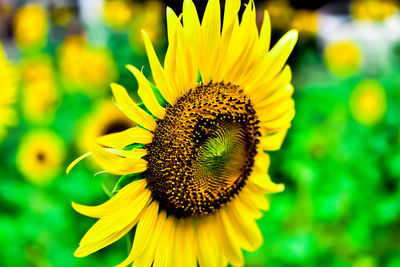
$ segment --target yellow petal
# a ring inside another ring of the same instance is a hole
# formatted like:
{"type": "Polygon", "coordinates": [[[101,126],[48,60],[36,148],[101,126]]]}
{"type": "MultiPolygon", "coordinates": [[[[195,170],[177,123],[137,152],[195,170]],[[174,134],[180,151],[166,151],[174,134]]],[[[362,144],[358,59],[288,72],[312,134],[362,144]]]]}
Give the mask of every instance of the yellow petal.
{"type": "Polygon", "coordinates": [[[74,252],[74,256],[77,257],[84,257],[93,253],[113,243],[118,240],[129,232],[136,223],[136,221],[134,221],[121,230],[110,235],[102,240],[98,242],[82,245],[74,252]]]}
{"type": "Polygon", "coordinates": [[[278,103],[283,100],[292,96],[293,92],[292,88],[288,86],[290,83],[292,78],[292,74],[289,66],[287,64],[284,69],[271,81],[267,83],[263,83],[253,89],[253,90],[247,92],[251,97],[253,103],[257,111],[262,110],[274,103],[278,103]]]}
{"type": "Polygon", "coordinates": [[[175,217],[171,216],[169,216],[166,220],[164,224],[163,231],[159,242],[157,245],[156,253],[153,265],[153,267],[172,266],[173,250],[175,241],[174,236],[175,238],[175,227],[176,229],[175,217]]]}
{"type": "Polygon", "coordinates": [[[155,83],[161,94],[165,99],[166,101],[172,105],[176,104],[177,98],[177,93],[176,89],[172,87],[170,82],[165,74],[164,70],[161,65],[154,50],[153,46],[147,34],[142,29],[142,33],[144,41],[147,54],[155,83]]]}
{"type": "Polygon", "coordinates": [[[133,127],[128,129],[121,132],[113,133],[99,137],[96,140],[97,143],[103,146],[108,147],[119,149],[122,149],[131,144],[148,144],[152,142],[153,137],[152,133],[142,128],[138,127],[133,127]]]}
{"type": "Polygon", "coordinates": [[[100,146],[96,144],[92,144],[92,153],[93,157],[97,164],[105,170],[111,173],[118,175],[124,175],[128,174],[141,173],[147,169],[147,162],[139,157],[132,157],[126,158],[116,154],[110,152],[100,146]]]}
{"type": "Polygon", "coordinates": [[[239,193],[239,194],[237,197],[237,202],[240,207],[244,210],[248,210],[245,212],[248,213],[253,219],[257,219],[261,218],[263,214],[261,211],[253,201],[253,199],[252,198],[248,198],[247,199],[246,194],[243,194],[239,193]]]}
{"type": "Polygon", "coordinates": [[[176,224],[174,252],[173,257],[172,266],[179,267],[196,267],[197,265],[195,251],[195,245],[193,229],[193,222],[192,218],[181,219],[177,220],[176,224]]]}
{"type": "Polygon", "coordinates": [[[148,81],[143,74],[143,73],[133,66],[131,65],[126,65],[127,69],[134,75],[138,82],[138,94],[141,99],[148,110],[155,116],[160,119],[163,119],[165,115],[165,110],[159,103],[156,98],[152,88],[151,87],[148,81]]]}
{"type": "Polygon", "coordinates": [[[119,190],[117,194],[103,204],[95,206],[88,206],[79,204],[72,202],[72,207],[78,212],[84,215],[91,217],[98,218],[106,216],[111,214],[120,208],[128,204],[131,200],[133,198],[146,187],[147,183],[144,179],[142,179],[133,182],[127,185],[120,190],[119,190]]]}
{"type": "Polygon", "coordinates": [[[135,258],[135,259],[132,266],[135,267],[145,267],[149,266],[150,267],[154,259],[156,251],[156,249],[164,233],[166,218],[166,214],[164,210],[163,210],[158,214],[156,223],[155,223],[153,231],[151,235],[147,246],[143,252],[135,258]]]}
{"type": "Polygon", "coordinates": [[[269,151],[275,151],[280,149],[286,135],[288,129],[284,129],[273,134],[262,137],[260,141],[259,148],[269,151]]]}
{"type": "Polygon", "coordinates": [[[148,203],[151,193],[147,190],[143,190],[132,202],[116,213],[99,219],[88,231],[83,237],[80,243],[80,247],[76,250],[74,255],[78,257],[83,257],[92,253],[116,241],[126,234],[137,223],[139,215],[148,203]]]}
{"type": "Polygon", "coordinates": [[[255,67],[250,75],[247,76],[245,81],[247,85],[246,90],[251,90],[259,85],[259,84],[266,83],[274,77],[281,71],[294,47],[297,41],[298,35],[297,31],[291,30],[282,37],[278,42],[264,58],[255,67]]]}
{"type": "Polygon", "coordinates": [[[141,126],[151,131],[154,131],[156,127],[156,123],[154,119],[145,111],[135,104],[126,91],[124,87],[116,83],[112,83],[111,86],[115,101],[117,105],[126,115],[128,117],[136,123],[141,126]]]}
{"type": "Polygon", "coordinates": [[[210,224],[208,220],[212,217],[206,217],[197,221],[196,225],[196,229],[195,234],[196,232],[197,254],[200,267],[201,266],[217,267],[222,266],[222,262],[223,260],[221,256],[216,238],[214,234],[214,225],[210,224]]]}
{"type": "Polygon", "coordinates": [[[92,154],[92,152],[89,152],[81,156],[76,159],[68,166],[66,170],[66,174],[70,174],[69,173],[73,167],[74,167],[82,160],[92,154]]]}
{"type": "Polygon", "coordinates": [[[200,23],[195,5],[193,4],[192,0],[184,0],[183,7],[183,20],[184,30],[188,39],[191,44],[194,60],[197,62],[199,55],[200,30],[200,23]]]}
{"type": "Polygon", "coordinates": [[[207,83],[211,78],[211,71],[213,67],[211,63],[216,55],[217,48],[219,44],[221,24],[220,11],[220,5],[219,0],[209,0],[206,7],[201,25],[201,37],[200,48],[199,65],[203,83],[207,83]]]}
{"type": "Polygon", "coordinates": [[[166,56],[166,61],[165,70],[168,75],[173,78],[177,89],[178,95],[182,95],[195,86],[197,81],[197,57],[192,56],[191,46],[188,39],[187,40],[186,35],[178,18],[172,9],[167,8],[167,19],[168,27],[168,31],[174,31],[173,33],[169,33],[172,39],[169,45],[169,51],[171,48],[171,53],[167,50],[168,55],[168,59],[166,56]]]}
{"type": "Polygon", "coordinates": [[[266,194],[261,194],[253,191],[250,189],[251,188],[246,186],[242,189],[241,194],[243,194],[243,197],[250,200],[258,209],[263,210],[269,210],[270,204],[269,206],[269,202],[265,195],[266,194]]]}
{"type": "Polygon", "coordinates": [[[240,247],[235,241],[233,237],[227,232],[222,220],[220,212],[216,212],[213,216],[215,216],[215,228],[217,228],[219,234],[218,239],[219,245],[225,256],[230,263],[234,266],[243,266],[244,264],[244,259],[240,247]]]}
{"type": "Polygon", "coordinates": [[[269,49],[270,44],[271,30],[270,18],[268,13],[269,12],[265,10],[264,13],[264,17],[263,22],[260,33],[259,43],[259,47],[260,51],[259,52],[259,56],[265,55],[269,49]]]}
{"type": "Polygon", "coordinates": [[[226,213],[228,217],[231,221],[234,226],[234,228],[246,241],[246,243],[243,243],[249,246],[245,250],[253,251],[259,247],[263,243],[263,238],[261,233],[256,223],[253,218],[252,218],[246,214],[241,213],[238,206],[233,203],[230,205],[226,205],[226,213]]]}
{"type": "Polygon", "coordinates": [[[264,194],[269,193],[276,193],[281,192],[285,189],[283,184],[276,184],[272,182],[268,174],[256,171],[253,171],[249,177],[248,178],[247,186],[252,189],[252,191],[264,194]]]}
{"type": "Polygon", "coordinates": [[[155,201],[148,206],[141,216],[137,227],[135,233],[133,244],[130,253],[126,259],[115,267],[121,267],[126,266],[132,263],[138,255],[140,255],[146,248],[153,233],[154,226],[157,219],[159,204],[155,201]]]}

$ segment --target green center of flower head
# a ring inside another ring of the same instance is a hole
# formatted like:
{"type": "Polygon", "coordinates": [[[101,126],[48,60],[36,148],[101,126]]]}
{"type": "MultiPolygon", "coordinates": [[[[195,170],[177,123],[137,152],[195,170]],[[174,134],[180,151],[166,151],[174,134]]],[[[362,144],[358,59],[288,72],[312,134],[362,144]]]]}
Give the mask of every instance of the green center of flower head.
{"type": "Polygon", "coordinates": [[[244,185],[253,165],[259,136],[258,121],[250,101],[236,85],[219,83],[199,84],[179,99],[174,106],[167,106],[165,118],[158,121],[152,144],[145,145],[148,152],[145,158],[148,162],[148,167],[145,176],[153,196],[167,212],[179,218],[204,215],[212,213],[230,200],[244,185]]]}

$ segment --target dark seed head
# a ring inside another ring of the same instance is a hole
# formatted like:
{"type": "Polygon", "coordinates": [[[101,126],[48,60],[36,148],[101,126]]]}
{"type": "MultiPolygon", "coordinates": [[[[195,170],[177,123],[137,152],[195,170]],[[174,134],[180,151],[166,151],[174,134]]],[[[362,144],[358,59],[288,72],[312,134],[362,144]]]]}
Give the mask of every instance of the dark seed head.
{"type": "Polygon", "coordinates": [[[253,165],[256,152],[257,139],[260,135],[258,128],[258,121],[250,101],[237,86],[221,83],[211,83],[199,85],[178,99],[177,103],[173,106],[167,106],[165,118],[157,121],[157,125],[152,143],[145,146],[148,152],[145,158],[148,162],[148,168],[144,174],[153,196],[168,213],[179,218],[211,214],[237,194],[244,185],[253,165]]]}

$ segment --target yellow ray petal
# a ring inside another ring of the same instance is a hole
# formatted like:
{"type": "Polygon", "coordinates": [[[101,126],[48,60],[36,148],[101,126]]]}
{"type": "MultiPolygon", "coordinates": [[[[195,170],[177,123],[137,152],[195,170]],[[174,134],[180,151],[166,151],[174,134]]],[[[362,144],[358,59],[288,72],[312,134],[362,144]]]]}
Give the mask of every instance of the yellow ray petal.
{"type": "Polygon", "coordinates": [[[147,183],[144,179],[142,179],[133,182],[127,185],[120,190],[119,190],[117,194],[110,199],[104,203],[96,206],[88,206],[79,204],[72,202],[72,207],[78,212],[84,215],[91,217],[98,218],[103,217],[109,215],[113,213],[117,210],[129,204],[129,202],[137,196],[146,187],[147,183]]]}
{"type": "Polygon", "coordinates": [[[197,254],[200,267],[201,266],[217,267],[222,266],[223,261],[222,256],[219,252],[219,249],[216,237],[213,233],[214,233],[214,225],[210,224],[209,219],[212,217],[206,217],[196,221],[196,228],[195,235],[196,233],[197,254]]]}
{"type": "Polygon", "coordinates": [[[251,198],[247,198],[246,194],[244,194],[240,193],[237,197],[237,200],[240,206],[243,206],[243,209],[248,210],[247,212],[253,217],[251,218],[257,219],[261,218],[263,214],[261,211],[253,201],[253,199],[251,198]]]}
{"type": "Polygon", "coordinates": [[[66,174],[70,174],[69,173],[73,167],[74,167],[82,160],[92,154],[92,152],[89,152],[81,156],[76,159],[68,166],[66,170],[66,174]]]}
{"type": "Polygon", "coordinates": [[[174,252],[173,257],[172,266],[179,267],[196,267],[197,265],[195,251],[195,245],[193,229],[193,222],[192,218],[188,218],[182,219],[177,220],[175,235],[175,239],[174,252]]]}
{"type": "Polygon", "coordinates": [[[269,206],[269,202],[265,195],[266,194],[262,194],[255,192],[253,192],[250,188],[245,186],[242,190],[241,192],[246,198],[251,199],[252,203],[254,203],[258,209],[263,210],[269,210],[270,204],[269,206]]]}
{"type": "Polygon", "coordinates": [[[246,214],[242,214],[238,206],[233,203],[231,205],[227,205],[225,211],[226,209],[226,216],[231,220],[235,230],[245,239],[248,246],[245,250],[253,251],[259,247],[263,243],[263,238],[261,233],[255,221],[250,216],[246,216],[246,214]]]}
{"type": "Polygon", "coordinates": [[[119,149],[122,149],[131,144],[137,143],[138,144],[148,144],[152,142],[153,137],[152,133],[142,128],[138,127],[133,127],[123,131],[102,136],[96,139],[97,143],[103,146],[108,147],[119,149]]]}
{"type": "Polygon", "coordinates": [[[200,30],[200,23],[195,5],[193,4],[192,0],[184,0],[183,7],[183,20],[184,30],[189,42],[190,42],[192,48],[193,56],[194,60],[197,62],[199,55],[200,30]]]}
{"type": "Polygon", "coordinates": [[[141,126],[151,131],[154,131],[156,127],[156,123],[154,119],[145,111],[135,104],[126,91],[124,87],[116,83],[112,83],[111,86],[115,101],[117,105],[126,115],[128,117],[136,123],[141,126]]]}
{"type": "Polygon", "coordinates": [[[176,226],[175,217],[171,216],[169,216],[166,220],[163,229],[162,235],[158,244],[157,245],[156,253],[153,265],[153,267],[172,266],[172,260],[173,250],[175,241],[174,236],[175,238],[175,230],[176,226]]]}
{"type": "Polygon", "coordinates": [[[273,134],[262,137],[260,140],[259,148],[269,151],[275,151],[280,149],[285,137],[288,130],[289,129],[284,129],[273,134]]]}
{"type": "Polygon", "coordinates": [[[126,158],[110,152],[100,146],[96,144],[92,144],[92,154],[94,159],[99,166],[105,170],[111,173],[118,175],[124,175],[128,174],[141,173],[147,169],[147,162],[139,157],[132,157],[126,158]]]}
{"type": "Polygon", "coordinates": [[[148,206],[141,216],[137,227],[135,233],[133,244],[130,252],[127,258],[123,262],[115,267],[123,267],[128,265],[132,263],[138,255],[140,255],[146,248],[153,233],[153,229],[157,219],[159,205],[155,201],[148,206]]]}
{"type": "Polygon", "coordinates": [[[150,267],[154,259],[156,251],[156,249],[164,233],[164,228],[166,220],[166,214],[164,210],[163,210],[158,214],[156,223],[155,223],[153,231],[148,244],[144,251],[139,255],[138,255],[134,261],[132,266],[135,267],[145,267],[149,266],[150,267]]]}
{"type": "Polygon", "coordinates": [[[99,241],[99,242],[82,245],[74,252],[74,256],[77,257],[84,257],[93,253],[113,243],[118,240],[129,232],[137,221],[134,221],[121,230],[112,234],[104,239],[99,241]]]}
{"type": "Polygon", "coordinates": [[[243,266],[244,264],[244,260],[243,255],[240,249],[240,247],[235,241],[233,237],[234,236],[229,235],[224,226],[221,216],[220,212],[216,212],[213,216],[215,216],[215,226],[218,230],[219,235],[218,238],[219,246],[223,252],[223,253],[229,262],[234,266],[243,266]]]}
{"type": "Polygon", "coordinates": [[[165,99],[166,101],[172,105],[176,104],[177,97],[177,93],[176,89],[172,87],[170,82],[166,76],[165,72],[160,63],[155,52],[152,44],[146,32],[142,30],[142,33],[144,41],[147,54],[155,83],[161,94],[165,99]]]}
{"type": "Polygon", "coordinates": [[[207,83],[211,78],[211,70],[213,67],[211,63],[216,55],[217,48],[219,44],[221,24],[220,11],[220,5],[219,0],[209,0],[207,4],[206,8],[201,25],[201,37],[200,46],[199,65],[203,83],[207,83]]]}
{"type": "Polygon", "coordinates": [[[231,200],[231,205],[233,205],[236,209],[236,210],[240,212],[241,216],[249,219],[255,222],[255,219],[260,218],[262,215],[261,211],[256,207],[254,206],[250,208],[247,206],[249,205],[244,203],[247,201],[243,202],[242,199],[238,196],[234,198],[236,199],[231,200]]]}
{"type": "Polygon", "coordinates": [[[119,231],[131,223],[131,222],[136,221],[140,218],[139,214],[149,205],[150,195],[150,190],[142,190],[133,198],[132,198],[131,202],[124,207],[117,210],[111,214],[100,218],[86,233],[80,241],[80,245],[86,245],[92,243],[94,243],[106,238],[116,232],[119,231]]]}
{"type": "Polygon", "coordinates": [[[264,55],[268,52],[270,44],[271,30],[270,17],[268,13],[269,12],[265,10],[264,13],[264,17],[263,22],[260,33],[259,42],[259,55],[260,57],[264,55]]]}
{"type": "Polygon", "coordinates": [[[252,90],[248,92],[257,111],[260,110],[265,109],[265,107],[283,100],[283,99],[288,98],[293,94],[293,90],[291,90],[288,86],[290,83],[292,78],[292,74],[289,66],[287,64],[285,67],[273,80],[268,83],[263,83],[256,87],[252,90]]]}
{"type": "Polygon", "coordinates": [[[168,58],[166,57],[165,71],[169,76],[174,78],[174,80],[178,94],[179,95],[186,93],[188,90],[196,85],[197,75],[197,57],[192,56],[191,46],[188,40],[181,24],[178,18],[172,9],[167,8],[167,19],[168,27],[168,31],[174,31],[173,33],[169,33],[172,39],[170,42],[171,53],[168,54],[168,58]]]}
{"type": "Polygon", "coordinates": [[[274,77],[281,71],[294,47],[297,41],[298,35],[297,31],[291,30],[282,37],[278,42],[271,50],[253,69],[250,76],[249,74],[244,81],[247,85],[246,90],[251,90],[257,86],[262,83],[266,83],[274,77]]]}
{"type": "Polygon", "coordinates": [[[247,186],[253,190],[251,191],[253,191],[264,194],[269,193],[276,193],[281,192],[285,189],[283,184],[276,184],[272,182],[268,174],[256,171],[253,171],[251,175],[248,177],[247,186]]]}
{"type": "Polygon", "coordinates": [[[131,65],[126,65],[127,69],[134,75],[137,80],[138,84],[138,94],[141,99],[148,110],[155,116],[160,119],[163,119],[165,115],[165,110],[159,103],[156,98],[152,88],[151,87],[148,81],[141,71],[138,70],[138,69],[131,65]]]}

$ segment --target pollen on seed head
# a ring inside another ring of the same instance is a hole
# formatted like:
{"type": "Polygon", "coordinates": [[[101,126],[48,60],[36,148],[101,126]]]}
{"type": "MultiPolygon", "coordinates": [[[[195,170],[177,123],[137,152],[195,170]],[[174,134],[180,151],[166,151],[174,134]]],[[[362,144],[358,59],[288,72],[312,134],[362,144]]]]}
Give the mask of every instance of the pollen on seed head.
{"type": "Polygon", "coordinates": [[[211,82],[207,84],[200,84],[181,97],[174,106],[167,106],[165,119],[158,120],[152,143],[145,146],[148,152],[145,158],[148,163],[148,168],[144,174],[153,196],[168,213],[179,218],[211,214],[233,198],[242,188],[251,172],[256,152],[256,147],[260,134],[256,114],[250,101],[236,85],[211,82]]]}

